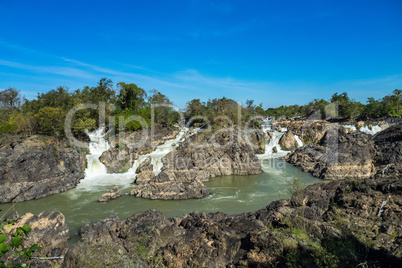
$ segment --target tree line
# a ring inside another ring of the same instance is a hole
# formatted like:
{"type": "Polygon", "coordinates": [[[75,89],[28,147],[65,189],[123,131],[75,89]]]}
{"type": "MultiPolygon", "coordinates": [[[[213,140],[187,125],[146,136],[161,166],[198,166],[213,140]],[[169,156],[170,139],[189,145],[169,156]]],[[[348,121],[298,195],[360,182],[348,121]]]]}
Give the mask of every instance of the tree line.
{"type": "MultiPolygon", "coordinates": [[[[170,106],[172,102],[164,95],[155,89],[148,92],[134,84],[127,84],[123,82],[117,83],[115,87],[110,79],[102,78],[95,87],[86,86],[71,92],[65,87],[60,86],[55,89],[45,93],[39,93],[35,99],[29,100],[22,98],[19,91],[13,88],[0,91],[0,133],[15,133],[28,135],[39,134],[63,138],[65,134],[64,123],[67,113],[73,108],[88,103],[104,103],[106,124],[118,129],[122,127],[127,131],[135,131],[146,125],[157,124],[163,127],[170,127],[180,120],[180,114],[170,106]],[[139,115],[143,122],[136,120],[125,120],[134,115],[139,115]],[[152,104],[158,106],[151,113],[152,104]],[[152,115],[155,120],[151,122],[152,115]],[[123,119],[123,124],[119,120],[123,119]]],[[[96,129],[99,123],[99,109],[79,109],[74,115],[72,121],[72,131],[77,136],[83,135],[84,131],[96,129]]]]}
{"type": "Polygon", "coordinates": [[[370,97],[367,100],[366,104],[363,104],[350,98],[346,92],[340,94],[334,93],[329,101],[322,99],[315,99],[307,104],[301,106],[297,105],[285,106],[281,106],[277,108],[268,108],[262,115],[273,117],[287,117],[289,118],[297,116],[308,116],[319,110],[324,118],[328,108],[332,104],[336,103],[338,107],[337,117],[346,118],[367,120],[390,116],[391,117],[398,117],[402,115],[402,90],[395,89],[392,93],[383,97],[384,98],[377,99],[370,97]]]}
{"type": "MultiPolygon", "coordinates": [[[[86,86],[71,92],[65,87],[60,86],[45,93],[39,93],[35,99],[29,100],[23,98],[18,90],[11,88],[0,91],[0,133],[21,134],[26,135],[39,134],[53,136],[59,138],[65,138],[64,124],[67,113],[74,107],[78,107],[86,103],[104,103],[106,124],[113,127],[118,131],[136,131],[146,126],[157,125],[161,127],[171,127],[184,118],[189,125],[201,126],[207,123],[213,125],[226,124],[240,124],[251,123],[253,127],[258,127],[258,120],[253,119],[258,116],[285,117],[308,116],[320,110],[322,115],[328,114],[332,103],[337,103],[337,116],[344,118],[350,118],[373,119],[385,116],[402,116],[402,90],[396,89],[390,94],[380,99],[368,98],[366,105],[350,98],[346,92],[333,94],[330,100],[316,99],[304,105],[281,106],[277,108],[263,109],[262,104],[255,105],[253,100],[249,100],[242,106],[234,100],[224,97],[219,99],[217,98],[203,102],[199,98],[187,102],[185,110],[181,111],[174,109],[171,101],[167,96],[156,90],[146,91],[135,84],[120,82],[115,85],[110,79],[103,78],[93,87],[86,86]],[[135,120],[130,120],[133,116],[137,116],[135,120]]],[[[79,109],[72,118],[72,131],[78,138],[87,130],[95,130],[99,125],[99,109],[79,109]]]]}

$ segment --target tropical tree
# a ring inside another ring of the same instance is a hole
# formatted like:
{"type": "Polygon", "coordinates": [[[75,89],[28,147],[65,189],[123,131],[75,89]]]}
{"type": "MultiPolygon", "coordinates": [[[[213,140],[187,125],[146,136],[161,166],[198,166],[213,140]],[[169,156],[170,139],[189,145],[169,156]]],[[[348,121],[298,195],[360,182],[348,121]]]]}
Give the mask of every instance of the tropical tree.
{"type": "Polygon", "coordinates": [[[13,88],[9,88],[0,92],[0,109],[8,111],[10,113],[19,108],[21,103],[21,98],[19,94],[20,91],[17,90],[13,88]]]}
{"type": "Polygon", "coordinates": [[[145,107],[145,104],[147,96],[146,92],[135,84],[133,83],[131,84],[127,84],[123,82],[121,82],[117,84],[117,86],[120,90],[117,100],[118,105],[122,109],[128,109],[132,110],[134,114],[138,114],[140,110],[141,109],[145,107]]]}

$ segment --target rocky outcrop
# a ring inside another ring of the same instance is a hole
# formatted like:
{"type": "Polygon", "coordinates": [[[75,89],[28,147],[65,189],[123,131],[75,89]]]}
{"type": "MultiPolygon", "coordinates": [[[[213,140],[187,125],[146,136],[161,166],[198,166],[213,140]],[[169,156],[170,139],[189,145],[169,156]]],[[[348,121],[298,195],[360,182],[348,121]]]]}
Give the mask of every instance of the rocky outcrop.
{"type": "MultiPolygon", "coordinates": [[[[39,214],[38,216],[28,213],[20,217],[19,218],[17,212],[11,217],[6,217],[9,218],[16,219],[11,228],[9,228],[4,224],[4,228],[6,232],[14,232],[17,227],[21,227],[26,224],[30,226],[31,230],[22,245],[27,248],[28,248],[35,244],[43,248],[35,251],[34,256],[29,262],[29,267],[55,267],[60,266],[67,251],[69,246],[67,241],[70,237],[69,226],[65,219],[64,215],[56,211],[50,212],[46,211],[39,214]]],[[[18,258],[12,257],[11,255],[11,259],[14,258],[14,261],[18,262],[18,258]]]]}
{"type": "Polygon", "coordinates": [[[126,145],[122,144],[117,147],[110,148],[109,150],[104,152],[98,159],[106,166],[108,173],[123,173],[127,171],[133,164],[134,160],[138,159],[138,154],[133,150],[126,145]]]}
{"type": "Polygon", "coordinates": [[[282,128],[286,128],[291,131],[295,135],[299,136],[303,143],[316,143],[321,140],[324,135],[328,129],[330,129],[332,125],[328,121],[322,120],[288,120],[275,123],[273,128],[275,129],[282,128]]]}
{"type": "Polygon", "coordinates": [[[114,186],[113,188],[109,190],[109,192],[102,195],[98,202],[107,202],[113,199],[115,199],[121,196],[120,191],[118,187],[119,186],[114,186]]]}
{"type": "Polygon", "coordinates": [[[322,139],[316,144],[312,143],[298,149],[285,157],[288,162],[300,168],[304,171],[310,173],[316,177],[329,180],[336,180],[352,178],[366,178],[371,176],[375,173],[374,164],[374,158],[375,154],[374,143],[370,135],[360,132],[348,133],[342,128],[337,129],[336,127],[331,130],[328,130],[322,139]]]}
{"type": "Polygon", "coordinates": [[[177,149],[167,154],[162,160],[163,164],[162,171],[156,177],[152,177],[153,173],[149,170],[144,170],[137,175],[136,182],[139,185],[131,191],[131,195],[139,197],[155,199],[177,199],[200,198],[212,193],[202,182],[214,177],[228,175],[242,175],[257,174],[262,172],[260,160],[255,156],[255,151],[253,148],[253,143],[249,143],[235,135],[231,137],[223,133],[219,133],[222,135],[199,134],[188,137],[177,149]]]}
{"type": "Polygon", "coordinates": [[[397,169],[402,161],[402,123],[390,127],[380,132],[373,136],[360,132],[347,133],[345,129],[341,127],[337,130],[329,130],[321,140],[316,144],[310,144],[298,149],[285,157],[288,162],[315,176],[320,178],[333,180],[355,178],[367,178],[388,167],[385,165],[394,165],[397,169]]]}
{"type": "Polygon", "coordinates": [[[291,151],[295,150],[298,146],[297,140],[296,140],[292,131],[289,130],[280,138],[279,143],[279,144],[283,150],[290,151],[291,151]]]}
{"type": "Polygon", "coordinates": [[[365,124],[364,121],[360,121],[356,123],[355,126],[357,130],[358,130],[363,127],[364,127],[365,124]]]}
{"type": "Polygon", "coordinates": [[[167,140],[174,139],[177,135],[179,133],[177,128],[170,129],[165,127],[156,126],[153,130],[149,128],[145,128],[134,132],[128,135],[124,134],[113,137],[109,137],[110,149],[102,153],[100,160],[107,168],[108,173],[124,173],[133,165],[134,161],[138,159],[139,155],[147,154],[154,150],[158,145],[162,144],[167,140]]]}
{"type": "Polygon", "coordinates": [[[84,176],[86,149],[75,148],[71,146],[65,141],[60,141],[51,138],[39,136],[32,136],[25,140],[3,145],[0,149],[0,203],[17,202],[39,198],[62,192],[75,187],[84,176]]]}
{"type": "Polygon", "coordinates": [[[270,140],[271,140],[273,136],[273,134],[268,131],[265,133],[265,135],[267,142],[268,144],[270,140]]]}
{"type": "Polygon", "coordinates": [[[163,174],[146,181],[145,184],[142,179],[138,187],[133,189],[129,194],[134,196],[151,199],[172,200],[179,200],[197,198],[202,198],[210,194],[211,190],[206,187],[199,179],[195,179],[190,182],[170,181],[168,177],[165,173],[159,173],[163,174]]]}

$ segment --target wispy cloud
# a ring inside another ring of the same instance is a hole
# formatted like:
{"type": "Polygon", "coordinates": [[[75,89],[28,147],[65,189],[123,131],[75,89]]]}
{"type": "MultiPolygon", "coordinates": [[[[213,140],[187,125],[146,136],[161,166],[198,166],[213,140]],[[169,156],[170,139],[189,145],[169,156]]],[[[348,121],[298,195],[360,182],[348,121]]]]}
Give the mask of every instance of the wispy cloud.
{"type": "MultiPolygon", "coordinates": [[[[299,104],[304,104],[315,98],[329,99],[333,93],[347,91],[351,97],[364,103],[368,96],[378,98],[390,93],[394,88],[402,88],[402,74],[397,74],[374,78],[322,82],[288,81],[277,82],[271,81],[255,81],[247,79],[240,79],[228,76],[222,77],[206,74],[193,69],[181,70],[163,74],[135,65],[120,63],[112,68],[106,68],[102,66],[68,58],[48,54],[47,65],[35,60],[38,64],[30,64],[14,61],[0,60],[0,66],[5,67],[0,70],[0,87],[5,88],[12,86],[24,91],[28,97],[36,95],[37,89],[44,90],[54,88],[60,84],[74,88],[94,84],[100,77],[105,76],[117,82],[135,83],[147,90],[156,88],[165,94],[181,107],[188,101],[194,98],[208,99],[225,96],[240,101],[248,99],[254,99],[256,103],[263,102],[265,108],[282,105],[299,104]],[[147,74],[139,74],[138,70],[147,71],[147,74]],[[15,69],[26,71],[24,72],[14,72],[15,69]]],[[[47,55],[44,53],[18,46],[9,46],[10,48],[38,55],[47,55]]]]}
{"type": "Polygon", "coordinates": [[[59,75],[73,77],[78,77],[90,79],[96,78],[91,74],[80,69],[62,66],[47,66],[29,65],[16,62],[15,62],[0,60],[0,65],[19,69],[26,70],[38,73],[56,74],[59,75]]]}

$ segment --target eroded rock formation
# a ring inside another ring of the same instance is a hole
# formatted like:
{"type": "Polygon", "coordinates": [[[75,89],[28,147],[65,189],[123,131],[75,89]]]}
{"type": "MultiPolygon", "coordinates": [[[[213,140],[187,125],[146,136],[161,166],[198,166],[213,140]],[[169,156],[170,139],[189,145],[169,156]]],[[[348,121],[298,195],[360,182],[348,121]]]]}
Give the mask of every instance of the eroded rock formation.
{"type": "Polygon", "coordinates": [[[75,187],[84,176],[86,150],[69,145],[67,141],[58,141],[54,139],[41,136],[32,136],[25,140],[3,145],[0,149],[0,203],[17,202],[39,198],[62,192],[75,187]]]}

